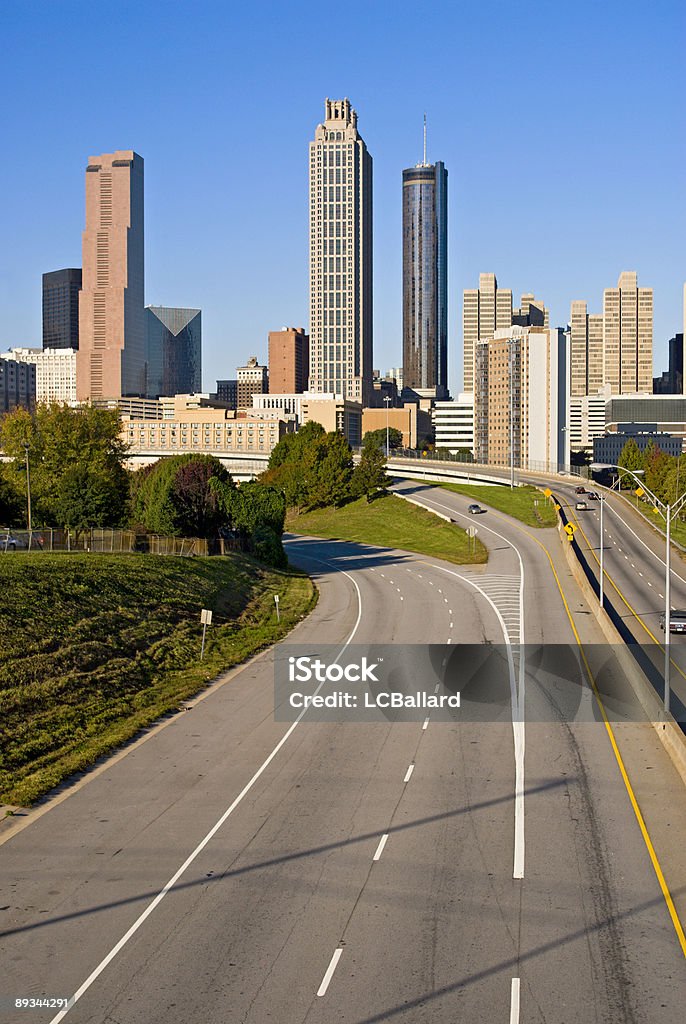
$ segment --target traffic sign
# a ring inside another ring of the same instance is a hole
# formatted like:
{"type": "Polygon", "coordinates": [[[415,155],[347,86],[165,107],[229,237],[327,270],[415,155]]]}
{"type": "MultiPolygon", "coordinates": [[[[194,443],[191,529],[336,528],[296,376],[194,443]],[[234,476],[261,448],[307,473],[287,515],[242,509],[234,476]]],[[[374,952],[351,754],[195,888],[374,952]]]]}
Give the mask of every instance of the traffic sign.
{"type": "Polygon", "coordinates": [[[468,536],[473,539],[477,534],[478,532],[477,528],[473,526],[469,526],[466,531],[468,536]]]}
{"type": "Polygon", "coordinates": [[[548,498],[552,496],[552,492],[550,488],[546,488],[543,492],[544,496],[548,498]]]}
{"type": "Polygon", "coordinates": [[[565,532],[572,537],[576,529],[575,525],[571,523],[567,523],[564,528],[565,532]]]}
{"type": "Polygon", "coordinates": [[[560,511],[561,507],[562,506],[558,503],[555,504],[555,509],[556,511],[560,511]]]}

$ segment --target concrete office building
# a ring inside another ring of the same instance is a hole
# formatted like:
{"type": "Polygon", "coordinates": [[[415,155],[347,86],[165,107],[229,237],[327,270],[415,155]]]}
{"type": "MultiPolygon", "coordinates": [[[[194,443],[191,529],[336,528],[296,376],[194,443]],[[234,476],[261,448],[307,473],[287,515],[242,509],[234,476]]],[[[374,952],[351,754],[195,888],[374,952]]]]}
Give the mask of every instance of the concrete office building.
{"type": "Polygon", "coordinates": [[[476,356],[475,427],[475,456],[477,462],[509,466],[513,458],[514,467],[554,471],[569,464],[569,433],[568,410],[569,364],[567,338],[562,330],[537,327],[521,327],[516,325],[507,330],[497,330],[493,339],[478,342],[476,356]]]}
{"type": "Polygon", "coordinates": [[[309,337],[302,329],[284,327],[279,331],[269,332],[269,393],[301,393],[307,390],[309,374],[309,337]]]}
{"type": "Polygon", "coordinates": [[[79,352],[77,358],[77,396],[79,400],[128,396],[144,396],[146,392],[146,338],[144,304],[144,182],[143,159],[131,150],[90,157],[86,171],[86,227],[82,237],[83,261],[83,277],[79,308],[79,352]]]}
{"type": "Polygon", "coordinates": [[[202,387],[201,348],[201,313],[200,309],[156,306],[149,306],[145,308],[146,324],[146,352],[147,374],[146,395],[151,398],[181,394],[200,392],[202,387]]]}
{"type": "Polygon", "coordinates": [[[360,447],[362,435],[362,408],[359,404],[336,394],[309,391],[304,393],[255,395],[253,409],[247,412],[269,410],[285,416],[292,416],[299,427],[311,421],[319,422],[327,432],[340,431],[353,447],[360,447]]]}
{"type": "Polygon", "coordinates": [[[659,377],[653,377],[653,393],[664,395],[684,394],[683,367],[683,333],[677,333],[668,341],[668,370],[663,372],[659,377]]]}
{"type": "Polygon", "coordinates": [[[163,455],[196,452],[224,455],[234,453],[262,455],[268,456],[282,437],[295,429],[295,421],[271,410],[258,410],[241,411],[211,408],[189,408],[185,400],[187,396],[178,396],[171,414],[161,419],[122,417],[122,437],[129,447],[129,457],[145,453],[163,455]]]}
{"type": "Polygon", "coordinates": [[[439,398],[448,395],[448,366],[447,213],[447,171],[443,163],[427,164],[425,151],[423,163],[402,171],[403,300],[403,365],[405,386],[414,389],[435,388],[439,398]]]}
{"type": "Polygon", "coordinates": [[[216,381],[216,396],[218,401],[226,404],[230,409],[237,409],[238,391],[238,383],[237,379],[224,379],[216,381]]]}
{"type": "Polygon", "coordinates": [[[0,415],[10,412],[19,407],[33,409],[36,401],[36,368],[34,364],[21,361],[4,356],[0,356],[0,415]]]}
{"type": "Polygon", "coordinates": [[[409,403],[399,408],[363,408],[362,413],[362,437],[369,432],[380,430],[385,431],[386,427],[394,428],[400,431],[402,435],[402,447],[416,450],[421,441],[433,441],[433,429],[430,415],[421,409],[414,403],[409,403]]]}
{"type": "Polygon", "coordinates": [[[452,453],[466,449],[473,453],[474,449],[474,393],[460,393],[454,401],[437,401],[433,410],[433,420],[435,435],[435,446],[437,450],[446,449],[452,453]]]}
{"type": "Polygon", "coordinates": [[[79,292],[82,286],[82,268],[69,268],[42,274],[42,341],[44,349],[79,349],[79,292]]]}
{"type": "Polygon", "coordinates": [[[682,438],[673,436],[668,433],[658,431],[656,423],[619,423],[616,432],[610,432],[593,440],[593,463],[603,463],[616,466],[626,443],[633,440],[642,453],[653,444],[667,455],[674,457],[682,455],[682,438]]]}
{"type": "Polygon", "coordinates": [[[582,395],[572,395],[569,400],[569,418],[570,450],[575,451],[592,448],[595,437],[604,436],[606,423],[605,419],[607,403],[610,399],[610,389],[608,384],[594,394],[582,395]]]}
{"type": "Polygon", "coordinates": [[[268,368],[260,364],[256,356],[251,356],[245,366],[237,367],[237,409],[244,409],[253,407],[253,395],[269,393],[268,381],[268,368]]]}
{"type": "Polygon", "coordinates": [[[588,314],[585,302],[574,301],[571,305],[571,391],[573,395],[591,394],[607,383],[613,394],[631,394],[653,390],[653,290],[649,288],[638,288],[636,272],[622,272],[616,288],[604,289],[603,314],[588,314]]]}
{"type": "Polygon", "coordinates": [[[371,388],[373,360],[372,355],[372,159],[357,129],[357,115],[348,100],[326,99],[324,122],[318,125],[309,148],[309,181],[310,215],[309,238],[310,270],[310,391],[339,394],[367,405],[371,388]]]}
{"type": "Polygon", "coordinates": [[[1,357],[33,365],[35,369],[35,402],[47,404],[55,402],[61,404],[76,405],[76,350],[68,348],[42,349],[35,348],[15,348],[1,357]]]}
{"type": "Polygon", "coordinates": [[[522,294],[520,307],[513,308],[512,290],[499,288],[495,273],[480,274],[478,289],[466,289],[463,294],[463,376],[465,393],[474,392],[475,353],[477,342],[494,338],[496,330],[507,330],[514,324],[523,327],[549,327],[549,312],[545,305],[531,293],[522,294]]]}

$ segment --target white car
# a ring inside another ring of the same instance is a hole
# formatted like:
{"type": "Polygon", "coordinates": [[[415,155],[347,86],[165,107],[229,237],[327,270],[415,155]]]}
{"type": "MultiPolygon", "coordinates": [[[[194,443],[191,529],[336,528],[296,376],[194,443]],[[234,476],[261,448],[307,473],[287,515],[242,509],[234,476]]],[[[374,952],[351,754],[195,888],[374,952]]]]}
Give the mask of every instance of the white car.
{"type": "Polygon", "coordinates": [[[575,507],[576,510],[581,511],[588,510],[589,507],[586,501],[577,501],[575,507]]]}

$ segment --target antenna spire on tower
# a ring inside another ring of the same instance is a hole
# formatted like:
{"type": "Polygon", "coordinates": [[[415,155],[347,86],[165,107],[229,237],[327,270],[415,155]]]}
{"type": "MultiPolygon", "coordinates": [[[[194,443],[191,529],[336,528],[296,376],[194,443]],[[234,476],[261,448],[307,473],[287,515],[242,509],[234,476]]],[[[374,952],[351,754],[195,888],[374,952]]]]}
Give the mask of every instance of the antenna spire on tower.
{"type": "Polygon", "coordinates": [[[426,167],[427,161],[426,149],[427,137],[427,124],[426,111],[424,114],[423,137],[423,163],[426,167]]]}

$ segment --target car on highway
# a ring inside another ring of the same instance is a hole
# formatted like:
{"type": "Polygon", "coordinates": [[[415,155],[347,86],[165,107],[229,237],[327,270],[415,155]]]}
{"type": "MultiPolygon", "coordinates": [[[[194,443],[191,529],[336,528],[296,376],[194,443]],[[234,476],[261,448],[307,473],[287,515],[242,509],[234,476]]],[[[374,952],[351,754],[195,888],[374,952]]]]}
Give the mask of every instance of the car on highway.
{"type": "Polygon", "coordinates": [[[575,489],[575,493],[578,494],[582,494],[586,493],[584,487],[582,486],[577,486],[575,489]]]}
{"type": "Polygon", "coordinates": [[[581,500],[576,502],[575,508],[577,511],[581,511],[588,510],[589,507],[586,501],[581,500]]]}
{"type": "Polygon", "coordinates": [[[476,504],[470,504],[468,507],[468,512],[471,514],[480,514],[485,511],[480,505],[476,504]]]}
{"type": "Polygon", "coordinates": [[[589,491],[588,493],[587,491],[587,498],[591,500],[599,500],[599,496],[597,492],[593,491],[589,491]]]}
{"type": "Polygon", "coordinates": [[[0,551],[6,552],[9,551],[15,551],[26,547],[26,542],[21,538],[15,536],[8,532],[5,534],[0,536],[0,551]]]}
{"type": "MultiPolygon", "coordinates": [[[[686,633],[686,610],[679,610],[675,609],[670,612],[670,633],[686,633]]],[[[660,627],[663,632],[665,628],[665,616],[663,612],[660,618],[660,627]]]]}

